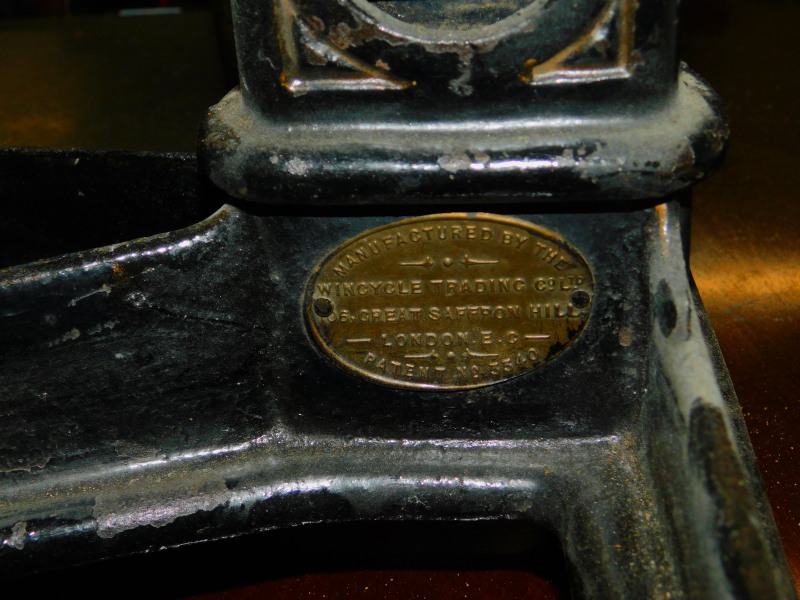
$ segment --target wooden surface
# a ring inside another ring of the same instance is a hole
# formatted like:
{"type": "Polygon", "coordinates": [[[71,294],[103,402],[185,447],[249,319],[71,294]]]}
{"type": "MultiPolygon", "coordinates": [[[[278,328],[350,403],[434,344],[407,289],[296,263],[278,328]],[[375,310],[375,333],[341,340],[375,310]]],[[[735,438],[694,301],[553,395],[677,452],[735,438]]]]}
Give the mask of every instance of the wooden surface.
{"type": "Polygon", "coordinates": [[[794,72],[794,62],[800,59],[800,41],[795,28],[800,19],[800,2],[763,1],[756,3],[699,2],[692,16],[695,24],[687,36],[686,55],[692,67],[705,76],[724,99],[731,119],[732,135],[729,153],[721,170],[695,190],[694,198],[691,267],[702,298],[715,329],[739,399],[796,586],[800,578],[800,416],[798,402],[798,344],[800,340],[800,169],[798,165],[800,80],[794,72]]]}

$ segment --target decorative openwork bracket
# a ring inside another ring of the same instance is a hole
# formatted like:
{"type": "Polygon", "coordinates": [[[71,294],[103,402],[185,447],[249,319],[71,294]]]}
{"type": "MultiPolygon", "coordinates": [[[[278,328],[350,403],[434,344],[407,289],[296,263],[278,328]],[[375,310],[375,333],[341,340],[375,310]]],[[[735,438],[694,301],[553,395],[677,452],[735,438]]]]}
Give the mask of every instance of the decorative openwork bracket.
{"type": "Polygon", "coordinates": [[[422,25],[418,21],[459,2],[434,3],[428,10],[417,8],[408,18],[407,3],[380,2],[372,3],[362,0],[350,0],[344,4],[350,13],[336,14],[332,23],[317,16],[314,3],[298,0],[274,0],[282,63],[281,82],[291,93],[300,94],[317,91],[356,90],[405,90],[441,70],[423,61],[407,69],[393,67],[405,64],[403,54],[410,45],[434,48],[437,53],[456,56],[460,73],[450,81],[449,90],[459,95],[471,95],[473,72],[488,63],[493,75],[498,78],[516,77],[529,84],[587,82],[629,77],[632,62],[636,4],[634,0],[607,0],[603,3],[585,1],[572,10],[572,25],[567,36],[559,36],[556,43],[540,43],[543,33],[552,28],[551,17],[543,1],[520,2],[498,15],[482,7],[489,15],[456,13],[453,17],[442,16],[438,28],[422,25]],[[512,43],[534,48],[516,70],[495,70],[493,53],[503,54],[512,43]]]}
{"type": "Polygon", "coordinates": [[[636,0],[610,0],[589,29],[573,42],[553,56],[542,61],[532,58],[527,60],[520,75],[520,80],[533,84],[552,82],[558,83],[599,81],[629,77],[634,64],[633,52],[636,0]]]}

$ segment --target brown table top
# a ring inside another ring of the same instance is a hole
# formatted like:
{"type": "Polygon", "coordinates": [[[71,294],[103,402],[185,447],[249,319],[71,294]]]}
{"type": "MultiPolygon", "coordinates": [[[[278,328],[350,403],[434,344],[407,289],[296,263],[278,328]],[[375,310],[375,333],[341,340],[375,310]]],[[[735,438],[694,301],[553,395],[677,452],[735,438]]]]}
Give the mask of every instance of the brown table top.
{"type": "Polygon", "coordinates": [[[798,77],[791,75],[792,61],[800,58],[800,40],[793,29],[800,15],[798,2],[722,3],[712,2],[692,16],[698,21],[687,42],[687,56],[695,69],[704,74],[725,100],[731,121],[732,135],[729,153],[721,170],[695,190],[694,201],[691,265],[697,285],[713,324],[735,386],[791,570],[797,586],[800,578],[800,481],[796,460],[800,457],[800,421],[796,380],[798,374],[797,341],[800,337],[800,174],[797,164],[800,132],[798,113],[798,77]],[[706,24],[717,21],[717,26],[702,30],[706,24]]]}

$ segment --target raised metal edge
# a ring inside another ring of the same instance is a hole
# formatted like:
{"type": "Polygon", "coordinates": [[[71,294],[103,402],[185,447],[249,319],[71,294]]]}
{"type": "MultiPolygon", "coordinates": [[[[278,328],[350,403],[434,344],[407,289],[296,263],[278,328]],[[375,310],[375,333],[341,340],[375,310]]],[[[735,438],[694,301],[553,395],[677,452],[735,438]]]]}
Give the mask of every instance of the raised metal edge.
{"type": "Polygon", "coordinates": [[[663,197],[707,178],[720,162],[728,141],[728,125],[718,98],[708,85],[684,66],[675,92],[668,101],[649,110],[633,110],[623,105],[613,114],[568,117],[531,114],[525,118],[402,123],[390,122],[311,122],[299,119],[285,122],[274,121],[246,103],[241,89],[235,89],[210,110],[202,128],[199,152],[202,167],[216,185],[235,198],[274,204],[348,205],[369,202],[398,204],[487,203],[499,192],[503,202],[581,199],[606,202],[663,197]]]}

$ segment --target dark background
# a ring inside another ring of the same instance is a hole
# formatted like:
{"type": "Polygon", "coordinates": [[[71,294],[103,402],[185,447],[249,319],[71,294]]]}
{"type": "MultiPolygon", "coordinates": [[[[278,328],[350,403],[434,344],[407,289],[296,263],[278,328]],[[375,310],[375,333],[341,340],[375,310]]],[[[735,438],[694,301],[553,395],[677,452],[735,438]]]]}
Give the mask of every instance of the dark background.
{"type": "MultiPolygon", "coordinates": [[[[732,144],[722,169],[695,190],[691,264],[698,287],[715,328],[738,395],[795,582],[800,580],[800,495],[796,460],[800,459],[797,350],[800,333],[800,250],[798,81],[800,2],[793,0],[730,1],[694,0],[685,7],[684,59],[722,95],[732,122],[732,144]]],[[[237,82],[224,2],[136,2],[135,7],[162,9],[162,15],[120,16],[119,10],[131,8],[131,1],[0,1],[0,146],[194,152],[199,118],[237,82]]],[[[555,542],[513,525],[449,525],[400,528],[389,525],[329,526],[252,537],[246,540],[170,552],[158,557],[136,557],[82,570],[70,570],[18,581],[20,589],[81,590],[84,595],[178,597],[212,594],[216,598],[566,598],[563,568],[555,542]]],[[[121,240],[100,238],[98,245],[121,240]]]]}

